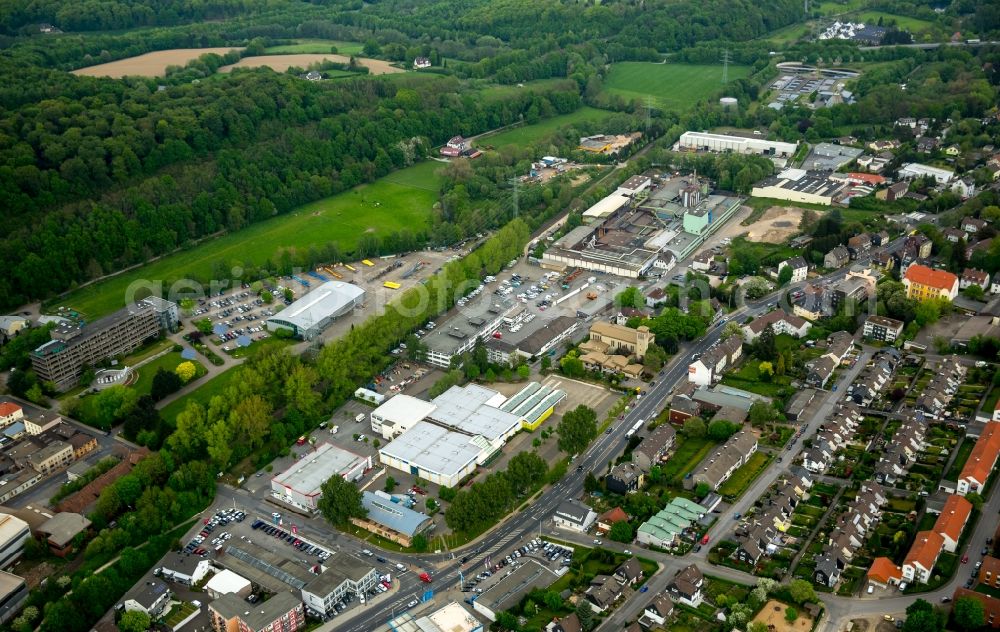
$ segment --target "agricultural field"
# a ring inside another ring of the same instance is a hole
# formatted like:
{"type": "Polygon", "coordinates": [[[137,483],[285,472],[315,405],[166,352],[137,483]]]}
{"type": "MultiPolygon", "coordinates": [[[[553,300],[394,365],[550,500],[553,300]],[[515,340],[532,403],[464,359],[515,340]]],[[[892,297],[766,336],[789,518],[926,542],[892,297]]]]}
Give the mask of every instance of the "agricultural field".
{"type": "Polygon", "coordinates": [[[183,66],[205,54],[214,54],[223,55],[233,50],[243,50],[239,47],[219,47],[214,48],[174,49],[158,51],[74,70],[72,74],[84,76],[119,78],[127,76],[158,77],[165,76],[167,67],[172,66],[183,66]]]}
{"type": "MultiPolygon", "coordinates": [[[[651,98],[654,105],[664,109],[687,110],[697,102],[711,97],[723,91],[722,76],[722,65],[673,64],[644,62],[624,62],[614,64],[604,82],[604,91],[629,100],[651,98]]],[[[748,66],[729,65],[729,80],[746,77],[750,71],[748,66]]]]}
{"type": "MultiPolygon", "coordinates": [[[[324,61],[328,61],[345,64],[350,63],[351,57],[343,54],[321,53],[304,53],[300,54],[282,54],[245,57],[236,63],[220,67],[219,72],[226,73],[238,68],[249,68],[268,67],[277,72],[284,72],[293,67],[306,68],[313,64],[324,61]]],[[[375,75],[401,73],[406,71],[381,60],[362,58],[355,58],[359,64],[369,69],[370,74],[375,75]]]]}
{"type": "Polygon", "coordinates": [[[143,280],[170,282],[187,277],[208,278],[214,262],[219,260],[261,263],[268,259],[273,260],[281,248],[306,248],[337,240],[342,250],[352,249],[358,237],[366,232],[384,235],[403,229],[419,231],[427,227],[431,209],[437,198],[439,179],[436,172],[442,165],[431,160],[391,174],[372,183],[311,203],[291,212],[209,241],[108,279],[77,290],[58,300],[58,305],[70,305],[92,320],[124,306],[126,291],[130,284],[143,280]]]}
{"type": "Polygon", "coordinates": [[[521,126],[479,139],[475,144],[479,147],[501,147],[511,145],[527,145],[538,140],[543,137],[552,133],[561,127],[580,123],[601,121],[612,115],[610,112],[585,106],[571,113],[553,117],[534,124],[521,126]]]}
{"type": "Polygon", "coordinates": [[[312,53],[330,53],[333,47],[337,48],[337,53],[344,55],[357,55],[362,52],[363,44],[356,42],[349,42],[333,40],[313,39],[298,39],[295,43],[268,47],[264,50],[266,54],[289,54],[312,53]]]}

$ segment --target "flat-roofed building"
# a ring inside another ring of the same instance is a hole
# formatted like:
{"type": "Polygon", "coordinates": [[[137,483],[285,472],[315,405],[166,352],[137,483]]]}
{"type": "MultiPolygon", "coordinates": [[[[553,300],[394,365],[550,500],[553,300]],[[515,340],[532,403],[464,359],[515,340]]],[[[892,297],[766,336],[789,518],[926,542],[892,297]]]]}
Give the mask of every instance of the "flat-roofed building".
{"type": "Polygon", "coordinates": [[[905,180],[924,177],[930,177],[940,184],[946,184],[950,182],[954,179],[954,172],[949,170],[918,163],[909,163],[900,168],[898,172],[899,178],[905,180]]]}
{"type": "Polygon", "coordinates": [[[5,623],[16,615],[20,610],[29,595],[29,591],[24,579],[18,576],[6,572],[0,571],[0,624],[5,623]]]}
{"type": "Polygon", "coordinates": [[[485,628],[482,623],[457,602],[450,602],[441,608],[419,617],[410,612],[405,612],[393,618],[387,624],[377,628],[374,632],[483,632],[485,628]]]}
{"type": "Polygon", "coordinates": [[[19,559],[23,551],[24,545],[28,538],[31,537],[28,523],[10,514],[0,513],[0,569],[8,567],[19,559]]]}
{"type": "Polygon", "coordinates": [[[371,457],[362,456],[334,446],[328,443],[323,443],[310,453],[306,453],[286,470],[271,479],[272,495],[281,501],[307,511],[316,511],[318,502],[322,495],[321,485],[333,476],[339,475],[349,481],[359,480],[372,465],[371,457]]]}
{"type": "Polygon", "coordinates": [[[478,340],[487,340],[499,329],[507,316],[518,308],[509,299],[484,298],[474,299],[461,310],[453,310],[445,319],[437,321],[436,327],[423,338],[423,342],[426,347],[426,359],[428,363],[443,369],[449,369],[453,358],[472,350],[478,340]]]}
{"type": "Polygon", "coordinates": [[[431,414],[436,408],[436,404],[405,394],[397,394],[387,400],[381,405],[370,413],[371,427],[372,431],[385,439],[390,440],[394,439],[431,414]]]}
{"type": "Polygon", "coordinates": [[[682,134],[678,142],[679,148],[689,150],[725,153],[754,154],[758,155],[782,157],[791,157],[797,149],[797,143],[788,143],[777,141],[770,141],[763,138],[752,138],[694,131],[687,131],[682,134]]]}
{"type": "Polygon", "coordinates": [[[61,323],[51,331],[52,340],[40,346],[31,353],[32,367],[40,380],[53,382],[60,391],[76,386],[84,366],[93,366],[106,359],[126,355],[159,334],[176,313],[176,304],[158,299],[154,301],[143,300],[89,324],[61,323]]]}
{"type": "Polygon", "coordinates": [[[26,459],[28,465],[44,476],[54,471],[67,466],[74,461],[74,453],[73,446],[66,441],[56,440],[43,447],[26,459]]]}
{"type": "Polygon", "coordinates": [[[331,616],[336,610],[336,604],[340,602],[348,595],[357,596],[365,593],[377,584],[379,575],[376,569],[364,563],[359,564],[355,559],[341,554],[337,554],[323,563],[323,572],[307,583],[301,590],[301,596],[307,608],[322,616],[331,616]]]}
{"type": "Polygon", "coordinates": [[[357,306],[364,302],[365,290],[359,286],[340,281],[329,281],[309,292],[266,321],[266,326],[269,331],[277,331],[283,329],[302,339],[311,340],[317,336],[336,319],[349,313],[357,306]]]}
{"type": "Polygon", "coordinates": [[[766,179],[752,188],[751,193],[753,197],[771,198],[795,202],[828,205],[844,200],[850,187],[849,181],[822,172],[814,172],[801,169],[786,169],[777,175],[766,179]]]}
{"type": "Polygon", "coordinates": [[[43,523],[37,530],[41,534],[45,535],[51,551],[56,555],[64,557],[73,550],[73,541],[80,534],[85,532],[91,525],[91,521],[81,514],[70,512],[59,512],[43,523]]]}
{"type": "Polygon", "coordinates": [[[523,563],[487,588],[477,597],[473,604],[474,609],[492,621],[496,621],[497,614],[518,604],[523,597],[536,588],[548,587],[559,577],[546,566],[531,558],[522,558],[523,563]]]}
{"type": "Polygon", "coordinates": [[[213,628],[217,632],[296,632],[305,627],[306,621],[302,600],[288,592],[281,592],[264,601],[251,605],[235,594],[227,594],[209,604],[208,608],[213,628]]]}
{"type": "Polygon", "coordinates": [[[205,585],[206,592],[214,599],[218,599],[225,595],[234,594],[240,597],[246,597],[250,595],[252,591],[252,583],[247,579],[227,569],[223,569],[212,577],[205,585]]]}
{"type": "Polygon", "coordinates": [[[892,343],[901,335],[904,327],[904,323],[898,320],[882,316],[874,315],[869,315],[866,319],[864,324],[863,333],[864,337],[876,340],[892,343]]]}
{"type": "Polygon", "coordinates": [[[450,430],[433,423],[421,420],[386,446],[379,448],[380,461],[385,465],[440,485],[452,487],[474,472],[480,461],[492,453],[489,442],[482,438],[450,430]]]}

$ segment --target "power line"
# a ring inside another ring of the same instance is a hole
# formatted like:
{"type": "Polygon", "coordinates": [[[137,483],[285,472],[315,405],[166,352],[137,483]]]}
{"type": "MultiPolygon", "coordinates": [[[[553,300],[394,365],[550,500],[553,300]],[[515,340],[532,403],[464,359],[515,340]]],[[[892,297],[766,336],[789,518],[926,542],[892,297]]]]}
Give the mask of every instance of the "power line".
{"type": "Polygon", "coordinates": [[[723,68],[722,83],[727,85],[728,81],[728,66],[731,60],[730,55],[730,51],[727,49],[725,49],[722,54],[723,68]]]}

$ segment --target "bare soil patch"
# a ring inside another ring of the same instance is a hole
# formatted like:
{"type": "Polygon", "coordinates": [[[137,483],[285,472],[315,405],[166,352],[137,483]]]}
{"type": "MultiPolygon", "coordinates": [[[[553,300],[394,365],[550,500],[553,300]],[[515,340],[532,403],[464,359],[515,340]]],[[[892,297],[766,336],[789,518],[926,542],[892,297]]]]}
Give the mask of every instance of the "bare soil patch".
{"type": "Polygon", "coordinates": [[[803,610],[799,610],[799,617],[793,622],[789,623],[785,618],[786,604],[771,599],[754,618],[753,621],[760,622],[766,625],[771,632],[809,632],[812,627],[812,620],[803,610]]]}
{"type": "Polygon", "coordinates": [[[802,208],[774,206],[767,209],[762,217],[751,225],[747,238],[751,241],[777,244],[782,243],[799,232],[799,225],[804,212],[802,208]]]}
{"type": "MultiPolygon", "coordinates": [[[[312,64],[326,60],[346,64],[350,62],[350,56],[332,54],[286,54],[245,57],[235,64],[224,66],[219,69],[220,72],[228,72],[235,68],[253,68],[265,66],[282,73],[292,67],[306,68],[312,64]]],[[[357,62],[369,69],[370,73],[375,75],[406,72],[402,69],[391,65],[386,61],[364,58],[356,58],[357,62]]]]}
{"type": "Polygon", "coordinates": [[[168,66],[183,66],[202,55],[211,53],[223,55],[232,50],[242,50],[242,47],[218,47],[214,48],[176,49],[158,51],[74,70],[73,74],[85,76],[120,78],[127,76],[159,77],[165,75],[168,66]]]}

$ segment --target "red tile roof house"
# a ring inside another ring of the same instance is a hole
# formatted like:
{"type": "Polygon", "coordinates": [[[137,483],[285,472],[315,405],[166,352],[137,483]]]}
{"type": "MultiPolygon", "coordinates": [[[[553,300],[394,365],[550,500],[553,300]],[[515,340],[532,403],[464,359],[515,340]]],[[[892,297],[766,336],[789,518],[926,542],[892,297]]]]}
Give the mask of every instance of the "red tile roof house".
{"type": "Polygon", "coordinates": [[[892,560],[886,557],[877,557],[874,560],[867,574],[868,581],[883,588],[886,588],[891,585],[898,585],[902,579],[902,572],[901,568],[895,565],[892,560]]]}
{"type": "Polygon", "coordinates": [[[938,517],[933,528],[934,532],[943,537],[944,543],[944,550],[950,552],[956,552],[958,542],[972,512],[972,504],[962,496],[953,494],[947,498],[941,513],[938,517]]]}
{"type": "Polygon", "coordinates": [[[904,560],[902,567],[903,578],[911,582],[928,583],[935,564],[944,546],[944,537],[932,531],[922,531],[917,533],[915,540],[904,560]]]}
{"type": "Polygon", "coordinates": [[[1000,454],[1000,422],[991,421],[986,423],[962,470],[957,483],[956,492],[963,496],[970,492],[978,492],[984,487],[989,476],[993,469],[1000,454]]]}

